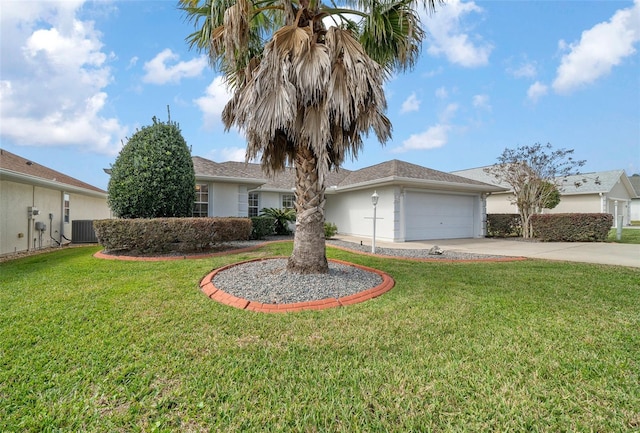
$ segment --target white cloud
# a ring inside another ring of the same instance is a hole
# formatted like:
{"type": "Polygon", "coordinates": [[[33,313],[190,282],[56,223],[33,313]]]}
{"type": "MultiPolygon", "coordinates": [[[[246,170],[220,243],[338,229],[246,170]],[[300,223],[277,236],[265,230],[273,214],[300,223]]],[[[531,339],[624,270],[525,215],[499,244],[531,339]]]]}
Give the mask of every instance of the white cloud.
{"type": "Polygon", "coordinates": [[[418,111],[420,107],[421,101],[417,98],[415,93],[412,93],[403,103],[401,108],[401,112],[402,114],[410,112],[418,111]]]}
{"type": "Polygon", "coordinates": [[[537,81],[530,86],[527,92],[527,96],[529,100],[535,103],[543,96],[545,96],[548,92],[548,86],[537,81]]]}
{"type": "Polygon", "coordinates": [[[591,83],[610,72],[613,66],[619,65],[623,59],[635,53],[634,45],[640,41],[640,0],[636,0],[632,7],[618,10],[609,21],[600,23],[590,29],[583,32],[579,42],[567,44],[563,41],[558,42],[561,50],[569,49],[569,52],[562,57],[560,65],[557,70],[557,74],[552,86],[557,93],[568,93],[578,88],[591,83]]]}
{"type": "Polygon", "coordinates": [[[29,2],[29,8],[20,2],[4,2],[0,16],[3,35],[1,43],[1,61],[3,65],[3,79],[0,85],[0,118],[2,122],[1,137],[18,145],[43,146],[73,146],[109,155],[116,155],[127,132],[118,119],[102,113],[108,104],[108,96],[104,89],[114,80],[109,64],[115,55],[103,50],[102,34],[94,28],[94,22],[77,19],[77,15],[84,2],[79,1],[45,2],[29,2]]]}
{"type": "Polygon", "coordinates": [[[451,121],[457,111],[459,107],[458,104],[454,103],[449,103],[445,108],[439,116],[439,119],[441,123],[447,123],[451,121]]]}
{"type": "Polygon", "coordinates": [[[137,56],[135,56],[131,58],[127,67],[127,69],[130,69],[134,67],[137,63],[139,59],[137,56]]]}
{"type": "Polygon", "coordinates": [[[535,62],[526,62],[514,68],[507,68],[507,72],[513,76],[517,78],[529,78],[531,79],[536,77],[537,73],[537,66],[535,62]]]}
{"type": "Polygon", "coordinates": [[[420,75],[424,78],[431,78],[441,74],[444,72],[444,68],[441,66],[433,70],[431,70],[423,73],[420,75]]]}
{"type": "Polygon", "coordinates": [[[448,142],[448,133],[452,128],[450,122],[459,108],[457,104],[452,103],[447,105],[443,111],[439,115],[439,123],[430,127],[425,131],[417,134],[413,134],[407,139],[403,141],[402,145],[391,150],[392,153],[403,153],[412,150],[428,150],[442,147],[448,142]]]}
{"type": "Polygon", "coordinates": [[[411,135],[407,140],[403,141],[402,146],[392,150],[393,153],[401,153],[412,150],[428,150],[442,147],[446,144],[448,133],[451,128],[449,125],[438,124],[429,128],[425,131],[421,133],[411,135]]]}
{"type": "Polygon", "coordinates": [[[487,65],[489,61],[489,56],[494,47],[489,43],[484,41],[477,35],[468,35],[468,29],[461,23],[465,17],[473,13],[482,13],[483,9],[476,5],[473,1],[465,2],[458,0],[451,0],[437,10],[433,15],[423,18],[427,32],[430,36],[428,40],[429,45],[426,51],[433,56],[444,55],[450,62],[465,67],[477,67],[487,65]]]}
{"type": "Polygon", "coordinates": [[[244,162],[246,149],[239,147],[226,147],[221,149],[215,149],[210,152],[208,156],[212,160],[220,162],[233,161],[237,161],[244,162]]]}
{"type": "Polygon", "coordinates": [[[175,63],[179,59],[179,55],[174,53],[169,49],[164,49],[151,60],[145,63],[143,67],[146,73],[142,81],[154,84],[179,83],[182,78],[190,78],[199,76],[208,65],[208,62],[205,56],[201,56],[188,61],[182,61],[175,63]]]}
{"type": "Polygon", "coordinates": [[[479,108],[486,110],[491,110],[490,99],[489,95],[483,94],[478,94],[480,95],[475,95],[473,96],[473,100],[472,102],[474,107],[479,108]]]}
{"type": "Polygon", "coordinates": [[[218,75],[207,88],[204,96],[201,97],[194,100],[195,104],[199,107],[203,114],[203,119],[205,128],[210,129],[221,123],[221,114],[225,106],[232,96],[232,94],[227,87],[222,77],[218,75]]]}
{"type": "Polygon", "coordinates": [[[435,96],[439,99],[445,99],[448,97],[448,93],[445,87],[441,87],[435,90],[435,96]]]}

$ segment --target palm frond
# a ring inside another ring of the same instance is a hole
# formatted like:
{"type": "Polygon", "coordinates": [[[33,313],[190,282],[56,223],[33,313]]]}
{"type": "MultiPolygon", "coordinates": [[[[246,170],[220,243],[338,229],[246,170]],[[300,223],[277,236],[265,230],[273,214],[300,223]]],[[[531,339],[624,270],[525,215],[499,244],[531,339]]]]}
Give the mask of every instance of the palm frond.
{"type": "Polygon", "coordinates": [[[245,0],[238,0],[235,4],[229,7],[224,11],[223,18],[223,27],[222,38],[226,62],[233,65],[237,59],[236,53],[246,48],[248,44],[249,34],[249,22],[251,10],[249,3],[245,0]]]}
{"type": "Polygon", "coordinates": [[[418,13],[412,6],[412,0],[389,0],[381,2],[376,2],[367,17],[363,20],[360,41],[370,57],[380,64],[395,69],[402,70],[410,68],[416,63],[419,56],[421,44],[424,37],[424,32],[420,25],[420,19],[418,13]]]}
{"type": "Polygon", "coordinates": [[[327,47],[322,44],[312,43],[306,53],[295,59],[291,72],[290,81],[295,84],[298,90],[298,103],[305,105],[315,105],[326,99],[327,88],[330,77],[331,69],[331,63],[327,47]]]}

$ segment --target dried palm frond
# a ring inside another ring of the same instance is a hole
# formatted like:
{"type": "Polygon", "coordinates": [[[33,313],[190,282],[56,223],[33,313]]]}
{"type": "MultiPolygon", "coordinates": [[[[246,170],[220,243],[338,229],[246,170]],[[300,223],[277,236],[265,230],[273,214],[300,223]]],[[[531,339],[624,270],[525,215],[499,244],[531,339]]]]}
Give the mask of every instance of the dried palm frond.
{"type": "Polygon", "coordinates": [[[247,0],[237,0],[235,4],[226,9],[223,19],[224,31],[223,42],[225,53],[225,59],[229,64],[233,64],[237,61],[236,53],[243,47],[247,47],[249,36],[249,23],[251,7],[247,0]]]}
{"type": "Polygon", "coordinates": [[[386,76],[385,70],[378,64],[368,57],[358,42],[352,35],[350,31],[331,27],[326,34],[326,42],[332,62],[332,70],[328,93],[328,108],[336,123],[345,131],[351,131],[347,134],[339,134],[335,131],[331,134],[341,138],[344,144],[345,138],[352,142],[352,154],[356,154],[361,145],[360,133],[368,133],[369,129],[373,128],[379,140],[383,143],[390,137],[390,124],[382,112],[386,109],[386,100],[383,90],[383,83],[386,76]]]}
{"type": "Polygon", "coordinates": [[[317,106],[308,106],[304,108],[304,115],[302,127],[299,132],[301,140],[319,157],[324,157],[326,150],[326,146],[331,138],[331,133],[329,119],[329,114],[324,105],[317,106]]]}
{"type": "Polygon", "coordinates": [[[303,105],[317,105],[326,99],[328,83],[330,79],[331,65],[327,47],[322,44],[314,43],[309,46],[309,50],[295,60],[292,66],[290,77],[290,81],[295,85],[298,90],[298,102],[303,105]]]}
{"type": "Polygon", "coordinates": [[[283,59],[287,56],[290,58],[298,58],[309,49],[312,33],[310,27],[298,27],[295,25],[281,27],[281,29],[274,33],[272,41],[275,49],[283,59]]]}

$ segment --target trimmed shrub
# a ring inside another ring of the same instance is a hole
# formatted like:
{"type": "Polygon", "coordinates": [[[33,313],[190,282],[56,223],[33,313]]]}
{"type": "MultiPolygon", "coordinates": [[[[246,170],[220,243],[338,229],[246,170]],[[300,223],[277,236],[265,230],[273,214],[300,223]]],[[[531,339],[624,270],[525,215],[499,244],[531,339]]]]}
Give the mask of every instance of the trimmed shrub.
{"type": "Polygon", "coordinates": [[[292,233],[289,227],[289,222],[295,222],[296,218],[296,213],[294,209],[288,208],[281,209],[277,208],[262,208],[260,216],[264,216],[271,217],[275,219],[275,235],[288,235],[292,233]]]}
{"type": "Polygon", "coordinates": [[[338,231],[336,224],[329,222],[325,222],[324,225],[324,230],[325,238],[328,239],[333,237],[338,231]]]}
{"type": "Polygon", "coordinates": [[[276,221],[275,218],[268,216],[257,216],[250,219],[252,224],[251,239],[258,240],[263,239],[267,236],[272,236],[275,232],[275,225],[276,221]]]}
{"type": "Polygon", "coordinates": [[[154,116],[153,125],[144,127],[133,135],[124,146],[111,168],[111,176],[108,186],[108,204],[116,216],[123,218],[146,218],[191,217],[195,198],[195,176],[190,151],[176,122],[159,122],[154,116]]]}
{"type": "Polygon", "coordinates": [[[522,235],[522,229],[521,218],[519,214],[487,214],[487,237],[497,237],[501,238],[508,237],[518,237],[522,235]]]}
{"type": "Polygon", "coordinates": [[[563,214],[537,214],[532,216],[531,219],[534,237],[542,241],[585,242],[604,242],[607,238],[609,231],[613,224],[613,216],[610,214],[594,213],[567,213],[563,214]]]}
{"type": "Polygon", "coordinates": [[[154,219],[111,219],[94,221],[94,228],[98,241],[108,252],[119,251],[125,251],[135,254],[159,254],[201,252],[211,249],[222,243],[249,239],[251,232],[251,221],[247,218],[156,218],[154,219]]]}

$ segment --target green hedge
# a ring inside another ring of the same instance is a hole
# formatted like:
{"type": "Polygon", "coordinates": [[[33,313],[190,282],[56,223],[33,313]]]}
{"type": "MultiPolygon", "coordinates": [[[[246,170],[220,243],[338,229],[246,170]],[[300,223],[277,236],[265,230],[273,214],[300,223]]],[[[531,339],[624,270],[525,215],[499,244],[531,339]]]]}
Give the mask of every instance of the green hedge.
{"type": "Polygon", "coordinates": [[[175,252],[182,253],[205,251],[221,243],[249,239],[251,232],[251,220],[247,218],[155,218],[153,219],[111,219],[94,221],[94,229],[99,243],[108,251],[126,251],[138,254],[163,254],[175,252]]]}
{"type": "Polygon", "coordinates": [[[521,218],[519,214],[487,214],[487,237],[494,237],[502,238],[507,237],[518,237],[522,235],[522,229],[521,218]]]}
{"type": "Polygon", "coordinates": [[[275,232],[276,218],[269,216],[256,216],[251,218],[252,226],[251,239],[263,239],[267,236],[272,236],[275,232]]]}
{"type": "Polygon", "coordinates": [[[584,242],[604,242],[607,238],[609,231],[613,224],[613,216],[610,214],[594,213],[568,213],[566,214],[552,214],[532,215],[531,220],[534,237],[540,240],[545,241],[584,242]]]}

